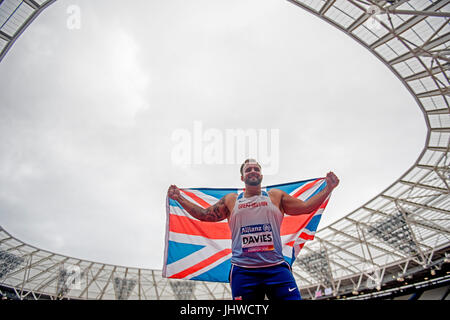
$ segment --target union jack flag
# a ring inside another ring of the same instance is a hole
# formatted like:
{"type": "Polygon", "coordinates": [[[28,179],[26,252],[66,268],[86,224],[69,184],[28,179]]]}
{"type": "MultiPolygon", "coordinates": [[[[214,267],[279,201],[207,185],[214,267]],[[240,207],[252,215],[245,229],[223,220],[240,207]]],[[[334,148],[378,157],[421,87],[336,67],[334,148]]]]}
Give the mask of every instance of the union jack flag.
{"type": "MultiPolygon", "coordinates": [[[[163,277],[218,282],[229,282],[228,277],[231,266],[231,233],[227,221],[213,222],[201,221],[191,216],[178,202],[167,197],[166,202],[166,232],[163,277]]],[[[283,254],[286,261],[291,265],[303,247],[306,241],[313,239],[323,212],[328,202],[329,196],[317,210],[309,214],[295,216],[285,215],[282,222],[280,232],[283,245],[283,254]]],[[[269,186],[262,188],[266,192],[274,188],[282,190],[294,197],[305,201],[319,192],[326,186],[325,178],[313,179],[269,186]]],[[[204,208],[213,205],[228,193],[241,193],[245,189],[188,188],[190,189],[180,189],[181,195],[186,199],[204,208]]]]}

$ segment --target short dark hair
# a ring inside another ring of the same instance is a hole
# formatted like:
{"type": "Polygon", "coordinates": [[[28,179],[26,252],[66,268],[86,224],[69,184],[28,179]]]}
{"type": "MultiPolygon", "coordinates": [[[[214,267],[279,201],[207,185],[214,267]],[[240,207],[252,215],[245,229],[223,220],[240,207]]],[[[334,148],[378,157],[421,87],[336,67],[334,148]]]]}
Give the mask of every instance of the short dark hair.
{"type": "Polygon", "coordinates": [[[245,164],[250,163],[256,163],[259,167],[261,170],[261,165],[254,159],[246,159],[242,164],[240,168],[240,172],[242,176],[243,174],[243,169],[245,165],[245,164]]]}

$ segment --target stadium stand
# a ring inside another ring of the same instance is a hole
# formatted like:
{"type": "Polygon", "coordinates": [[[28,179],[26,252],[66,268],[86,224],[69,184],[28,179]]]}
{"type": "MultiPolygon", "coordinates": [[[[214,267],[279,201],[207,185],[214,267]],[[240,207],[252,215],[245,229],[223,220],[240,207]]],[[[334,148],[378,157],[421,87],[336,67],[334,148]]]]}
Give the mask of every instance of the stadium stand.
{"type": "Polygon", "coordinates": [[[426,290],[418,297],[418,300],[444,300],[447,295],[450,285],[449,287],[448,285],[443,287],[426,290]]]}

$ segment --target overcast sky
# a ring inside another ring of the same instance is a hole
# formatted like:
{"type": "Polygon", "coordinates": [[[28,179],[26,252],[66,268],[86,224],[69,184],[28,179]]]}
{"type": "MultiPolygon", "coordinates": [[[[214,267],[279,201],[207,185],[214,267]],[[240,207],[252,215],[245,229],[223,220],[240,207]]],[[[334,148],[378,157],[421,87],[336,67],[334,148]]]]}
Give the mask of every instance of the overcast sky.
{"type": "Polygon", "coordinates": [[[274,136],[274,140],[260,138],[258,143],[267,144],[274,172],[264,176],[263,185],[267,185],[320,177],[332,169],[341,180],[323,216],[319,229],[353,211],[387,187],[412,166],[424,147],[426,132],[423,116],[414,100],[393,73],[366,49],[335,28],[284,0],[201,0],[65,1],[59,0],[40,15],[16,42],[0,65],[0,224],[14,236],[39,248],[84,259],[126,266],[161,269],[163,260],[166,191],[170,184],[186,187],[243,187],[239,174],[240,158],[226,164],[226,131],[242,129],[274,136]],[[206,156],[194,162],[195,152],[219,151],[219,137],[224,138],[222,157],[224,164],[211,163],[206,156]],[[180,148],[192,152],[192,161],[182,164],[172,161],[180,148]],[[80,9],[80,28],[73,29],[73,8],[80,9]],[[179,132],[191,134],[191,146],[175,138],[179,132]],[[199,126],[204,139],[211,133],[214,140],[195,142],[199,126]]]}

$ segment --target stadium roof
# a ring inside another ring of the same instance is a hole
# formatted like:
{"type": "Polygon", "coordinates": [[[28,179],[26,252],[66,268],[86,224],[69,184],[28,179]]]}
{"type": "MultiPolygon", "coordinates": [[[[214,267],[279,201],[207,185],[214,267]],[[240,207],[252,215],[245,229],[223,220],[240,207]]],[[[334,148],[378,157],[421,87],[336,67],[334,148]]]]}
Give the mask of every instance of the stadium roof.
{"type": "MultiPolygon", "coordinates": [[[[317,293],[335,296],[384,286],[388,283],[423,270],[440,268],[449,259],[446,255],[450,245],[450,161],[449,157],[450,143],[449,71],[450,67],[450,0],[435,1],[419,0],[382,1],[356,0],[287,0],[294,5],[311,13],[342,31],[373,53],[385,66],[391,70],[413,96],[417,104],[410,107],[422,110],[427,128],[425,147],[412,167],[377,196],[336,222],[317,232],[315,240],[305,246],[292,268],[303,297],[315,299],[317,293]]],[[[117,266],[82,260],[45,251],[22,242],[0,228],[0,285],[12,288],[19,297],[26,295],[36,298],[40,295],[86,299],[227,299],[232,296],[228,284],[170,280],[161,277],[161,271],[117,266]]],[[[0,61],[23,31],[39,14],[54,1],[20,0],[5,0],[0,3],[0,61]]]]}
{"type": "Polygon", "coordinates": [[[43,10],[56,1],[57,0],[2,0],[0,3],[0,62],[4,57],[13,45],[16,40],[43,10]]]}

